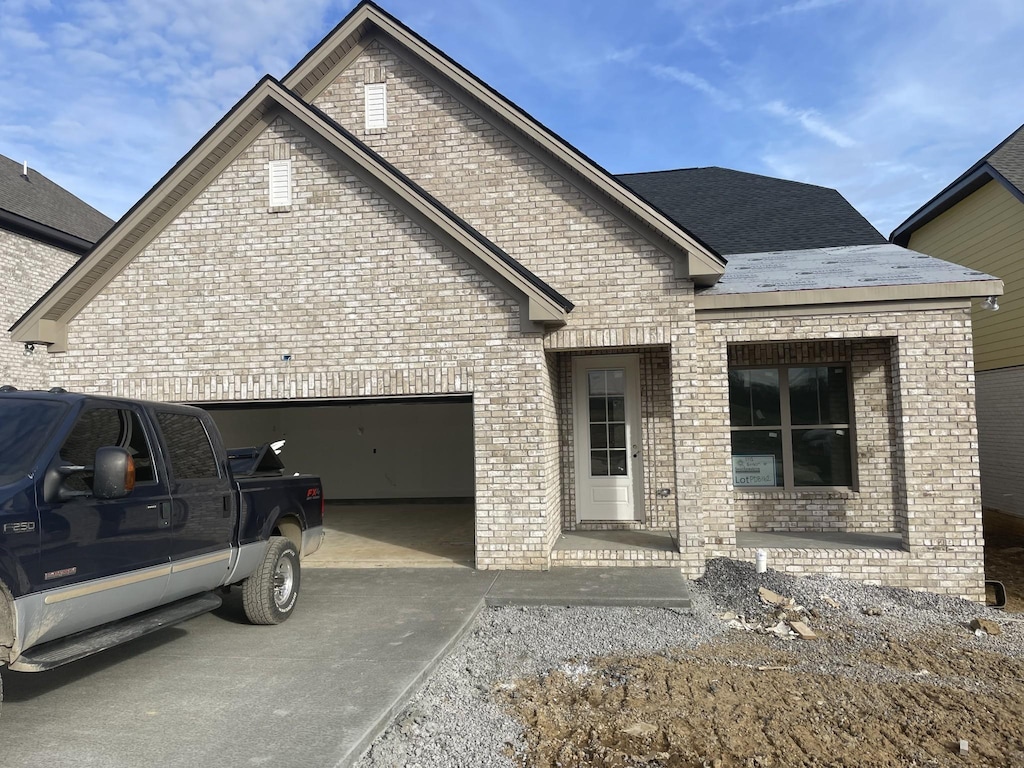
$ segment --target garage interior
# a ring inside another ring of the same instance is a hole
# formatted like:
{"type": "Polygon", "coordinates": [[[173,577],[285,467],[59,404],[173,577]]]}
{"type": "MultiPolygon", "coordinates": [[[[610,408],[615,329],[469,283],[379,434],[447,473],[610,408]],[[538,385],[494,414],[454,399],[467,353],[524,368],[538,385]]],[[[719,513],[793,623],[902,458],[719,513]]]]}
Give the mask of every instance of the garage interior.
{"type": "Polygon", "coordinates": [[[287,474],[299,472],[320,475],[324,486],[326,535],[323,546],[308,562],[325,567],[472,567],[475,562],[474,523],[474,455],[472,398],[468,396],[371,399],[260,401],[197,404],[211,412],[228,449],[286,440],[280,456],[287,474]]]}

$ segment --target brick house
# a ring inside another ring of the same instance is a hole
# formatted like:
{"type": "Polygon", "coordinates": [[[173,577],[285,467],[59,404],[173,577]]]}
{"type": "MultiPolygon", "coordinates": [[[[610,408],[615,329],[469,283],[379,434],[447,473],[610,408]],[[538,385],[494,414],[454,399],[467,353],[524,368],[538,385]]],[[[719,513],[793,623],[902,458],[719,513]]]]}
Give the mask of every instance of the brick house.
{"type": "MultiPolygon", "coordinates": [[[[13,323],[110,228],[114,222],[31,167],[0,155],[0,324],[5,329],[13,323]]],[[[40,387],[47,383],[47,357],[44,353],[26,355],[25,345],[5,338],[0,345],[0,383],[24,387],[40,387]]]]}
{"type": "Polygon", "coordinates": [[[731,241],[715,226],[740,216],[688,205],[682,179],[615,178],[381,9],[364,1],[281,81],[263,78],[116,226],[112,232],[12,327],[14,340],[47,345],[54,381],[73,389],[204,404],[357,403],[364,399],[463,401],[468,415],[477,568],[543,568],[565,564],[673,565],[696,578],[710,556],[753,558],[756,548],[768,548],[770,566],[797,572],[824,572],[981,599],[983,590],[970,316],[971,298],[1000,293],[999,280],[891,245],[858,216],[840,242],[804,239],[802,211],[777,224],[769,200],[731,241]],[[789,234],[792,247],[762,248],[748,228],[789,234]],[[711,240],[756,245],[722,253],[711,240]]]}
{"type": "Polygon", "coordinates": [[[1020,257],[1024,246],[1024,126],[1020,127],[897,227],[891,235],[891,242],[998,276],[1005,283],[1005,296],[997,313],[984,303],[975,305],[972,317],[977,394],[981,496],[984,507],[1024,517],[1024,407],[1024,346],[1020,342],[1024,329],[1024,263],[1020,257]]]}

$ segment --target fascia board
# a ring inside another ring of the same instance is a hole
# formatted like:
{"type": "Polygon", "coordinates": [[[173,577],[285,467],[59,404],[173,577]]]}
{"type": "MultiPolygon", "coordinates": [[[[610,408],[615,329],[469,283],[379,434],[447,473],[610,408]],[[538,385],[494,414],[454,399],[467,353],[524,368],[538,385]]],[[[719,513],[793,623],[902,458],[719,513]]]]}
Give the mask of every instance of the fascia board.
{"type": "Polygon", "coordinates": [[[833,304],[866,303],[872,302],[985,297],[1003,295],[1003,282],[999,280],[942,283],[787,291],[777,291],[737,294],[695,295],[695,307],[696,311],[791,306],[825,306],[833,304]]]}
{"type": "Polygon", "coordinates": [[[914,232],[947,211],[991,181],[999,182],[1011,195],[1024,205],[1024,192],[1007,179],[1002,173],[986,162],[969,175],[949,186],[895,229],[889,238],[892,243],[906,247],[914,232]]]}
{"type": "MultiPolygon", "coordinates": [[[[725,272],[725,260],[692,237],[666,216],[555,136],[538,122],[513,105],[416,35],[374,6],[369,4],[360,6],[318,47],[325,51],[333,51],[347,37],[352,36],[367,22],[412,52],[539,145],[632,214],[656,230],[671,243],[685,252],[689,275],[703,276],[702,283],[711,284],[725,272]]],[[[310,57],[289,73],[283,81],[286,88],[294,89],[318,66],[318,57],[310,57]]],[[[303,99],[311,103],[330,83],[325,76],[315,87],[302,94],[303,99]]]]}
{"type": "MultiPolygon", "coordinates": [[[[896,301],[885,301],[773,307],[757,307],[737,309],[706,309],[696,311],[695,318],[698,322],[709,323],[737,320],[760,320],[793,317],[827,317],[904,312],[914,312],[959,309],[970,309],[972,300],[968,298],[954,298],[952,299],[931,299],[896,301]]],[[[880,329],[872,335],[892,335],[885,329],[880,329]]]]}

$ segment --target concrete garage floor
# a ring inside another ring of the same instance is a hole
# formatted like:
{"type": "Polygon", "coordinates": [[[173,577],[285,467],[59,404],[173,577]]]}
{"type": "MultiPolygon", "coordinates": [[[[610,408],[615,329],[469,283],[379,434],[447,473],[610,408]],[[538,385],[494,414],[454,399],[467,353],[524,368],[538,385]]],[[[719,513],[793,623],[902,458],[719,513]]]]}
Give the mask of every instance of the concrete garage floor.
{"type": "Polygon", "coordinates": [[[304,566],[337,568],[424,567],[472,567],[475,561],[473,504],[431,503],[408,503],[355,505],[328,503],[325,508],[325,539],[319,551],[302,562],[304,566]]]}

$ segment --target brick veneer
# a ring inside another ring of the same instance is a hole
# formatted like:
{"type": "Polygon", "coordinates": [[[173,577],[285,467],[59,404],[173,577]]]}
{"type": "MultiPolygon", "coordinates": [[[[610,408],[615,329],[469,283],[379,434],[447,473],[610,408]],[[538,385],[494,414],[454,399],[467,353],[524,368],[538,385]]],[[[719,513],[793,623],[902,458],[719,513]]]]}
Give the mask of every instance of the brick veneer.
{"type": "Polygon", "coordinates": [[[0,385],[10,384],[22,389],[48,387],[48,357],[42,347],[31,355],[24,354],[24,345],[10,340],[7,329],[74,264],[76,257],[64,250],[0,229],[0,330],[3,336],[0,346],[0,385]]]}
{"type": "Polygon", "coordinates": [[[843,357],[848,349],[853,369],[859,479],[858,489],[835,500],[827,493],[804,492],[776,496],[779,516],[810,522],[820,510],[824,527],[840,521],[836,513],[850,511],[843,518],[860,531],[885,529],[887,497],[892,497],[892,529],[902,532],[905,552],[772,550],[773,561],[787,569],[847,574],[851,577],[948,593],[978,600],[983,598],[983,546],[974,409],[974,381],[969,312],[967,308],[748,319],[701,319],[697,326],[705,401],[703,432],[711,438],[701,454],[705,556],[752,556],[751,551],[735,547],[736,528],[764,519],[750,514],[751,492],[732,489],[728,440],[714,440],[712,435],[728,435],[728,369],[730,348],[740,356],[739,345],[771,345],[743,348],[742,354],[789,354],[843,357]],[[785,339],[802,342],[788,351],[777,345],[785,339]],[[891,407],[891,418],[878,415],[891,407]]]}

